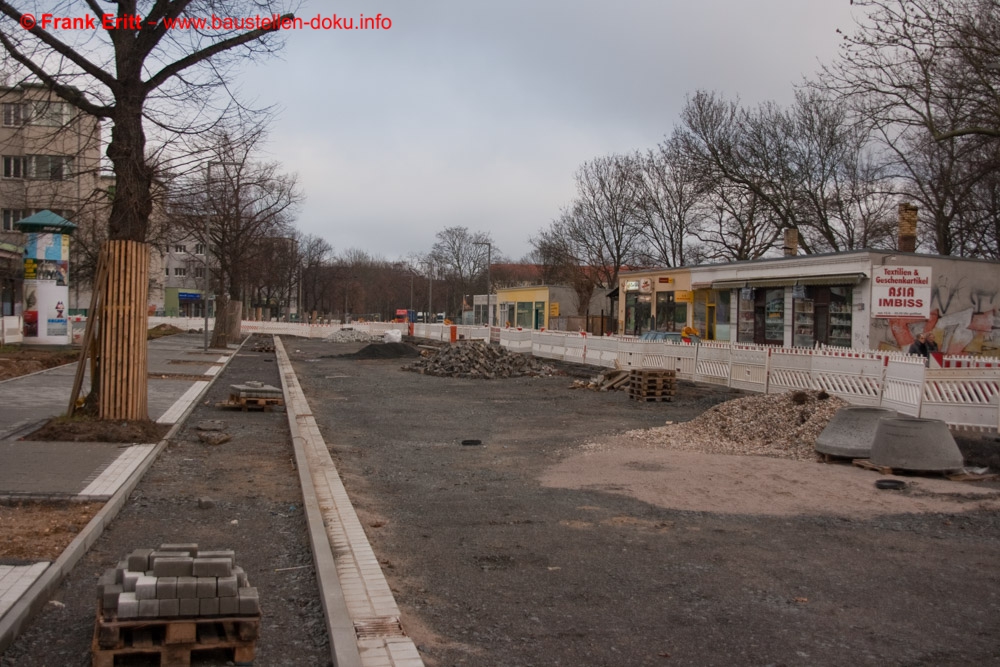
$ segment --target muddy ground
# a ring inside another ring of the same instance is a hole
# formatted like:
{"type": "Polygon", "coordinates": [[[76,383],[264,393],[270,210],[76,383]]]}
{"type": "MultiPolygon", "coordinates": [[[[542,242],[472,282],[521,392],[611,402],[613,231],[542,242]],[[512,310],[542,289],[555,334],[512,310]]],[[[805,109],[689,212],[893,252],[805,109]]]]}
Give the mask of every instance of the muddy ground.
{"type": "Polygon", "coordinates": [[[326,356],[356,350],[359,346],[284,338],[300,380],[403,613],[403,624],[430,665],[891,665],[994,664],[1000,661],[1000,513],[1000,491],[995,483],[975,487],[939,480],[913,479],[906,491],[875,491],[876,472],[812,462],[686,454],[642,447],[614,437],[625,430],[687,420],[734,393],[684,382],[674,403],[632,403],[624,394],[569,390],[570,377],[530,378],[491,381],[438,378],[399,371],[404,360],[353,360],[326,356]],[[483,441],[481,446],[462,446],[469,438],[483,441]]]}

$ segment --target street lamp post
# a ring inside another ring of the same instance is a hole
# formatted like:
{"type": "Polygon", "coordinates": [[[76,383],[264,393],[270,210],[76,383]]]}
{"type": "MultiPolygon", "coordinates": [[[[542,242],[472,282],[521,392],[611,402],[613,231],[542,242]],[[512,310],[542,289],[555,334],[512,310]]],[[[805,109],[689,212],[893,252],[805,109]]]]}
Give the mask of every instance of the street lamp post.
{"type": "Polygon", "coordinates": [[[492,244],[488,241],[483,241],[481,242],[474,242],[473,245],[485,245],[487,248],[488,257],[487,258],[487,312],[488,326],[493,327],[493,309],[491,301],[492,292],[491,273],[491,254],[492,244]]]}

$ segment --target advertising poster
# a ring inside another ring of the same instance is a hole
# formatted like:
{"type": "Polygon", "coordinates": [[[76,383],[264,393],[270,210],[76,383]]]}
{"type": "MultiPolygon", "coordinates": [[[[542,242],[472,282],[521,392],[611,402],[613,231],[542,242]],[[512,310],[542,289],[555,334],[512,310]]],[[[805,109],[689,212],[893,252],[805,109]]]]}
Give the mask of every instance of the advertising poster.
{"type": "Polygon", "coordinates": [[[69,236],[60,234],[29,234],[25,252],[24,271],[25,309],[23,315],[24,328],[23,335],[36,343],[69,344],[70,334],[66,305],[69,299],[68,282],[69,236]]]}

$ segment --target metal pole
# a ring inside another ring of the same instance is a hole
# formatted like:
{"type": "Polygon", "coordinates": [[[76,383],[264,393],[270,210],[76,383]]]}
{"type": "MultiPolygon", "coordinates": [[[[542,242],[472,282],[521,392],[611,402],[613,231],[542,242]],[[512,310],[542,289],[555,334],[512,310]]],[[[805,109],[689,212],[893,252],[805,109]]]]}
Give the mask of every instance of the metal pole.
{"type": "Polygon", "coordinates": [[[429,280],[428,313],[426,318],[425,316],[425,322],[430,323],[430,318],[433,311],[432,302],[433,274],[433,266],[429,264],[429,280]]]}
{"type": "Polygon", "coordinates": [[[208,320],[208,308],[209,302],[208,298],[209,286],[208,244],[209,236],[209,218],[207,214],[205,217],[205,243],[203,249],[205,278],[204,279],[203,299],[204,319],[204,350],[207,354],[209,345],[208,320]]]}
{"type": "Polygon", "coordinates": [[[492,292],[491,271],[491,251],[492,247],[491,243],[487,243],[488,255],[487,278],[487,300],[488,322],[488,326],[493,327],[493,322],[492,292]]]}

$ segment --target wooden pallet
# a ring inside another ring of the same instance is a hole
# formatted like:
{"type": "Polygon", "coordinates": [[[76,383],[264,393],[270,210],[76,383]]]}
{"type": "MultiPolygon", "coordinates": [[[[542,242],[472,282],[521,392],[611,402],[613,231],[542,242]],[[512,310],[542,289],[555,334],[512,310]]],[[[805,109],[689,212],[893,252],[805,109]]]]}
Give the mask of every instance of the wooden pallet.
{"type": "Polygon", "coordinates": [[[905,471],[896,469],[886,466],[879,466],[873,463],[868,459],[853,459],[852,464],[863,469],[875,471],[885,475],[898,475],[913,476],[918,475],[943,477],[951,481],[963,481],[967,482],[978,481],[991,481],[1000,479],[1000,475],[990,473],[982,474],[963,472],[946,473],[944,472],[926,472],[922,473],[913,471],[905,471]]]}
{"type": "Polygon", "coordinates": [[[225,651],[231,654],[233,662],[238,665],[251,665],[255,659],[256,643],[260,627],[260,615],[243,617],[210,617],[163,619],[140,619],[118,620],[106,620],[99,609],[92,642],[92,667],[114,667],[117,656],[159,655],[159,667],[190,667],[193,651],[225,651]]]}
{"type": "Polygon", "coordinates": [[[265,411],[271,411],[272,406],[284,406],[284,400],[280,397],[267,398],[263,397],[240,397],[235,395],[231,395],[228,401],[217,403],[215,407],[226,408],[238,408],[245,412],[249,409],[261,409],[265,411]]]}
{"type": "Polygon", "coordinates": [[[667,379],[674,380],[676,377],[676,371],[672,369],[631,369],[630,373],[630,377],[634,379],[640,379],[644,380],[649,379],[667,379]]]}

